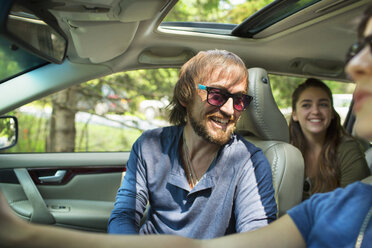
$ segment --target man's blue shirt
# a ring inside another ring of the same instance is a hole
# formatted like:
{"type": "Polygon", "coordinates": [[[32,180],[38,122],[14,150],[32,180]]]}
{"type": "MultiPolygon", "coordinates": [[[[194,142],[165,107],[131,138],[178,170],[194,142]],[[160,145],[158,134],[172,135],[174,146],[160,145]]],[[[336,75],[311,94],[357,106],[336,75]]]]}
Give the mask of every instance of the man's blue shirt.
{"type": "Polygon", "coordinates": [[[253,230],[266,225],[276,219],[277,210],[272,182],[272,175],[270,166],[262,151],[239,135],[234,134],[229,142],[219,149],[216,157],[207,171],[193,189],[190,188],[183,168],[179,151],[179,143],[182,138],[183,126],[174,126],[145,131],[133,146],[127,165],[127,170],[122,184],[118,191],[114,208],[109,221],[108,232],[112,234],[151,234],[155,233],[164,234],[170,234],[203,239],[217,237],[232,233],[253,230]],[[148,201],[151,206],[145,223],[140,227],[140,222],[148,201]]]}

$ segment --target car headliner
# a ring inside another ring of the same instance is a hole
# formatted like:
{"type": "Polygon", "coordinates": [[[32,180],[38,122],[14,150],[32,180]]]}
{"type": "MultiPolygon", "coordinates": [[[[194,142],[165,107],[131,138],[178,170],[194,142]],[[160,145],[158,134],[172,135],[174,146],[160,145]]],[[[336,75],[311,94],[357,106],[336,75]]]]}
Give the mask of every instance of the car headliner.
{"type": "Polygon", "coordinates": [[[312,76],[325,79],[348,81],[343,70],[345,54],[349,46],[357,39],[356,28],[359,19],[369,0],[354,1],[346,6],[338,8],[337,3],[345,1],[323,0],[282,20],[250,38],[243,38],[234,36],[192,32],[165,28],[159,25],[163,19],[177,1],[173,0],[155,0],[117,1],[107,0],[83,1],[54,0],[52,5],[41,1],[39,7],[46,6],[57,19],[59,24],[69,39],[68,44],[67,58],[62,65],[50,64],[0,84],[0,115],[26,103],[75,84],[112,73],[134,69],[166,67],[178,67],[199,51],[213,49],[224,49],[235,53],[243,59],[247,67],[261,67],[266,69],[269,73],[300,76],[312,76]],[[313,15],[318,17],[309,18],[313,15]],[[324,14],[319,15],[323,10],[324,14]]]}

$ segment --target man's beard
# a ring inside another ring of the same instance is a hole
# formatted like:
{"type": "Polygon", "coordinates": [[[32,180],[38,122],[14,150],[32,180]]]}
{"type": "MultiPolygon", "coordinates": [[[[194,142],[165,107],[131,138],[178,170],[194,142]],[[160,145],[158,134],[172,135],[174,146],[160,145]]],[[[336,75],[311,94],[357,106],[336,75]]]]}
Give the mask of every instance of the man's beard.
{"type": "Polygon", "coordinates": [[[230,140],[233,133],[235,129],[235,127],[230,129],[227,133],[218,135],[218,137],[213,137],[208,131],[205,124],[204,126],[202,122],[203,121],[199,121],[194,118],[190,110],[188,108],[187,111],[189,117],[190,123],[195,133],[206,141],[213,144],[219,145],[221,146],[225,144],[230,140]]]}

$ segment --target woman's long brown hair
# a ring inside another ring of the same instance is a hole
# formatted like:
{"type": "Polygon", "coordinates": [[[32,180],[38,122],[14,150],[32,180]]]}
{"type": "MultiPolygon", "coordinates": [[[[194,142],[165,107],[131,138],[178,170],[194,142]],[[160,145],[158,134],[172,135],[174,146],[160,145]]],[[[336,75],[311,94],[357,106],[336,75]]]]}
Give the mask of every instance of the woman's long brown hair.
{"type": "MultiPolygon", "coordinates": [[[[311,194],[319,192],[328,192],[340,186],[340,173],[339,162],[337,158],[337,149],[344,135],[347,135],[343,127],[341,126],[340,117],[334,108],[333,104],[332,93],[328,86],[320,80],[314,78],[310,78],[296,88],[292,95],[292,109],[296,111],[296,104],[298,101],[301,94],[308,88],[313,87],[322,89],[327,95],[331,101],[331,106],[333,114],[333,118],[326,132],[325,142],[324,142],[318,162],[316,174],[315,178],[311,178],[312,182],[311,194]]],[[[300,125],[298,121],[294,121],[292,116],[289,125],[290,136],[291,144],[298,147],[304,157],[308,149],[306,139],[303,133],[300,125]]]]}

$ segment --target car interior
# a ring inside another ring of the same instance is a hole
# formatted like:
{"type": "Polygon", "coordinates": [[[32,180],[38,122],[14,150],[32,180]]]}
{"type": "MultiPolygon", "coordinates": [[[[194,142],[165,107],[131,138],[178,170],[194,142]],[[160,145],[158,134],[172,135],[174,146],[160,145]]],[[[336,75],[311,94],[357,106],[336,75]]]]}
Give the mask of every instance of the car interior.
{"type": "MultiPolygon", "coordinates": [[[[73,147],[72,151],[56,150],[46,150],[49,140],[39,146],[42,152],[27,148],[34,145],[28,129],[23,128],[21,122],[26,116],[14,121],[10,116],[18,116],[30,103],[34,107],[28,114],[39,117],[29,124],[34,127],[45,113],[35,112],[44,100],[49,116],[53,114],[52,104],[76,101],[72,98],[57,99],[58,93],[86,84],[86,89],[106,82],[103,78],[121,73],[130,71],[174,68],[178,70],[185,62],[200,51],[215,49],[228,50],[238,55],[245,62],[249,75],[248,93],[255,98],[239,120],[236,130],[248,140],[263,150],[271,165],[279,217],[283,215],[287,210],[301,202],[304,177],[304,161],[300,151],[290,144],[287,120],[278,104],[279,99],[273,93],[273,80],[280,76],[297,77],[302,80],[312,77],[328,81],[336,81],[346,87],[355,87],[344,71],[346,51],[357,39],[357,27],[360,16],[371,0],[317,0],[297,1],[287,0],[265,1],[264,5],[236,22],[233,18],[233,10],[228,9],[226,22],[186,19],[177,22],[172,11],[192,6],[196,9],[197,1],[159,0],[38,0],[34,1],[18,0],[5,0],[0,2],[0,66],[7,69],[0,73],[0,127],[7,131],[5,144],[1,143],[3,134],[0,128],[0,188],[13,209],[21,218],[33,222],[95,232],[106,232],[107,224],[128,159],[132,143],[126,144],[126,148],[98,149],[85,152],[73,147]],[[50,97],[50,102],[46,102],[46,97],[50,97]]],[[[135,140],[144,129],[168,124],[159,118],[147,122],[123,113],[115,115],[105,112],[103,116],[92,114],[88,117],[75,110],[72,117],[84,119],[75,130],[85,130],[87,121],[94,120],[94,125],[111,125],[120,130],[120,135],[115,135],[124,143],[121,132],[136,132],[130,140],[135,140]],[[125,126],[119,120],[119,116],[125,117],[125,126]]],[[[353,134],[354,119],[351,102],[344,124],[347,131],[353,134]]],[[[76,138],[76,143],[88,146],[95,138],[86,133],[83,139],[76,138]]],[[[133,97],[129,104],[135,104],[135,97],[143,101],[145,94],[128,90],[128,97],[133,97]]],[[[370,142],[362,141],[366,152],[367,159],[372,166],[370,142]]],[[[236,1],[237,10],[253,5],[253,1],[236,1]]],[[[114,142],[106,130],[96,136],[107,136],[108,141],[97,141],[96,147],[106,142],[114,142]]],[[[138,88],[144,87],[140,79],[134,76],[138,88]]],[[[48,120],[40,128],[40,132],[53,122],[48,120]]],[[[125,87],[125,81],[119,81],[119,87],[125,87]]],[[[231,1],[221,1],[219,8],[231,1]]],[[[177,75],[178,71],[171,72],[165,75],[177,75]]],[[[170,90],[175,82],[164,87],[170,90]]],[[[152,81],[154,88],[159,80],[152,81]]],[[[159,100],[163,95],[153,95],[159,100]]],[[[63,142],[56,138],[52,142],[63,142]]],[[[285,78],[283,84],[289,83],[285,78]]]]}
{"type": "Polygon", "coordinates": [[[253,103],[249,106],[240,119],[237,125],[237,132],[241,133],[247,140],[261,148],[271,164],[273,179],[273,183],[275,191],[278,210],[278,216],[282,216],[288,210],[302,201],[302,189],[304,181],[304,160],[300,151],[295,147],[289,143],[289,132],[287,122],[277,106],[273,97],[267,72],[261,68],[251,68],[248,70],[249,78],[248,94],[253,96],[253,103]]]}

